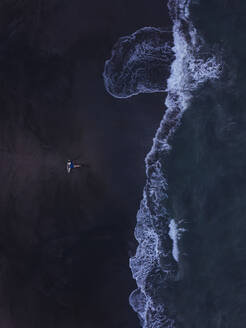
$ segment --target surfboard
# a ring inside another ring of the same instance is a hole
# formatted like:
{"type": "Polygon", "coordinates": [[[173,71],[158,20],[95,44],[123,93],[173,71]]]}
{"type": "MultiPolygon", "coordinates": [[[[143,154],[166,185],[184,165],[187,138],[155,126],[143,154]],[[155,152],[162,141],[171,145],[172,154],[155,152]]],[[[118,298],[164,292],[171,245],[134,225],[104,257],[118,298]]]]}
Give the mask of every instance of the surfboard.
{"type": "Polygon", "coordinates": [[[71,163],[69,160],[67,163],[67,170],[69,174],[71,171],[71,163]]]}

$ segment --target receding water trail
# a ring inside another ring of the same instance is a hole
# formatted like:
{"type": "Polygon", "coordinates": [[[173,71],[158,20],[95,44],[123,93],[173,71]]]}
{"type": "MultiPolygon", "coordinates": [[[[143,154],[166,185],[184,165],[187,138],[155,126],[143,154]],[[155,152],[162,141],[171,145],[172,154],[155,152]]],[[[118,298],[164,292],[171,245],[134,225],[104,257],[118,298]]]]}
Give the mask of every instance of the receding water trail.
{"type": "Polygon", "coordinates": [[[171,32],[161,28],[145,27],[128,36],[120,38],[113,48],[111,58],[106,61],[103,75],[106,90],[113,96],[117,98],[127,98],[142,93],[146,93],[163,92],[166,87],[165,77],[168,76],[171,60],[172,62],[173,54],[169,40],[171,32]]]}
{"type": "Polygon", "coordinates": [[[222,68],[219,54],[212,54],[190,20],[190,1],[180,0],[170,0],[168,4],[173,23],[173,50],[174,58],[170,64],[170,77],[166,80],[165,74],[168,73],[166,55],[171,53],[166,43],[157,36],[158,44],[150,38],[155,38],[154,34],[148,35],[145,43],[142,35],[141,43],[146,45],[138,47],[135,43],[127,42],[128,52],[126,59],[121,44],[129,40],[136,40],[135,36],[121,39],[114,49],[111,59],[106,62],[104,75],[106,88],[113,95],[117,97],[127,97],[143,92],[154,92],[165,91],[160,86],[166,85],[167,94],[165,103],[166,111],[153,140],[153,145],[145,160],[147,178],[140,207],[137,216],[137,224],[135,230],[135,237],[139,244],[135,255],[130,260],[130,267],[138,288],[130,296],[129,300],[132,307],[137,312],[140,319],[141,326],[145,328],[156,328],[175,327],[175,304],[172,304],[172,290],[181,278],[179,270],[179,259],[183,256],[179,249],[179,237],[184,228],[179,226],[180,219],[172,218],[167,210],[168,194],[168,178],[165,174],[165,169],[168,159],[168,155],[171,149],[171,139],[180,124],[183,113],[187,109],[193,93],[196,89],[208,80],[218,79],[222,68]],[[146,74],[144,62],[149,63],[149,43],[151,43],[151,50],[155,55],[155,66],[163,63],[164,57],[165,75],[161,69],[162,77],[158,76],[158,85],[146,74]],[[157,56],[160,51],[162,42],[165,56],[160,56],[159,61],[157,56]],[[114,61],[117,57],[117,67],[114,61]]]}

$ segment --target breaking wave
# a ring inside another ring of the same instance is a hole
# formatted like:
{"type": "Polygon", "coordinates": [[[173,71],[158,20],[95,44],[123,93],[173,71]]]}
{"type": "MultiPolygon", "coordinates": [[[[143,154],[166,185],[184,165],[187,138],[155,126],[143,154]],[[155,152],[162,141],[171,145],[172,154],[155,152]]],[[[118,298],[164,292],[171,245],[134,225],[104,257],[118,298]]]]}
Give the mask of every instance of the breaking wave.
{"type": "MultiPolygon", "coordinates": [[[[180,124],[183,113],[188,107],[194,91],[206,82],[219,78],[222,70],[222,63],[220,54],[212,51],[198,33],[190,18],[190,0],[170,0],[168,5],[173,24],[173,47],[174,59],[170,67],[170,76],[167,80],[166,87],[167,96],[165,101],[166,111],[154,138],[152,147],[145,160],[147,181],[143,192],[143,196],[137,216],[137,224],[135,230],[135,237],[139,244],[135,255],[130,260],[130,267],[138,288],[131,294],[129,300],[132,307],[138,314],[142,328],[156,328],[175,327],[175,309],[172,300],[172,294],[171,290],[182,277],[179,267],[179,259],[183,256],[179,249],[179,240],[184,229],[182,221],[171,217],[167,210],[168,192],[168,186],[165,168],[171,148],[171,139],[180,124]]],[[[143,92],[165,91],[160,86],[165,85],[165,76],[164,71],[160,70],[163,75],[158,82],[158,86],[149,78],[149,73],[143,74],[144,60],[149,58],[148,48],[140,46],[142,52],[136,51],[138,46],[131,47],[132,38],[146,30],[142,29],[133,36],[121,39],[114,49],[111,59],[106,62],[104,75],[106,88],[113,95],[117,97],[128,97],[143,92]],[[128,47],[126,59],[123,45],[125,41],[128,47]],[[120,61],[126,64],[118,66],[114,63],[120,61]],[[138,58],[141,58],[141,65],[139,66],[138,58]]],[[[162,44],[167,49],[165,42],[158,37],[158,50],[162,44]]],[[[155,64],[162,63],[162,55],[159,60],[155,56],[155,64]]],[[[152,38],[148,38],[148,44],[152,38]]],[[[144,44],[143,38],[140,44],[144,44]]],[[[165,59],[165,65],[169,61],[165,59]]],[[[169,49],[167,54],[171,53],[169,49]]]]}
{"type": "Polygon", "coordinates": [[[137,224],[135,230],[135,236],[139,244],[136,255],[130,259],[130,266],[138,287],[130,296],[130,303],[134,310],[138,312],[143,328],[154,328],[175,327],[175,321],[168,303],[168,287],[180,279],[180,274],[178,266],[179,255],[178,244],[180,233],[184,230],[175,219],[170,217],[168,213],[166,203],[168,196],[168,186],[164,171],[168,153],[171,149],[170,140],[180,123],[183,113],[187,108],[192,97],[192,92],[206,81],[219,78],[222,67],[219,56],[209,53],[204,42],[189,19],[189,9],[190,1],[169,1],[169,8],[173,23],[174,52],[175,58],[171,66],[171,74],[167,82],[166,112],[153,141],[153,145],[145,160],[147,180],[143,194],[143,198],[137,216],[137,224]],[[167,304],[163,304],[163,295],[167,296],[167,304]]]}

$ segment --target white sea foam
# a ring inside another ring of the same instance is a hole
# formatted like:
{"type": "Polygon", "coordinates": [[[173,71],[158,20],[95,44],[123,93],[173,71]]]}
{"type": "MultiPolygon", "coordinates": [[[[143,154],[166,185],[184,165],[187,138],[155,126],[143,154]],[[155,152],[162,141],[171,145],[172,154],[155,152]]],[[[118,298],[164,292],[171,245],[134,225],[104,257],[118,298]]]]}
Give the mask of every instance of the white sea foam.
{"type": "Polygon", "coordinates": [[[174,320],[168,316],[168,305],[163,304],[163,299],[159,298],[160,291],[168,281],[177,281],[178,277],[178,263],[180,256],[180,252],[178,248],[179,229],[175,219],[170,219],[165,208],[165,203],[168,196],[168,187],[166,178],[163,172],[163,158],[167,159],[168,153],[171,149],[170,138],[179,126],[183,113],[188,107],[193,91],[207,81],[216,79],[220,76],[221,64],[218,56],[210,54],[206,57],[200,55],[204,43],[189,18],[189,12],[190,0],[169,0],[169,7],[173,21],[173,31],[175,59],[171,66],[171,74],[167,82],[166,111],[154,138],[152,147],[145,160],[147,180],[137,217],[137,224],[135,230],[135,236],[139,244],[135,255],[130,260],[130,266],[138,287],[130,296],[130,303],[141,319],[141,325],[145,328],[171,328],[176,326],[174,320]]]}
{"type": "Polygon", "coordinates": [[[170,223],[169,224],[169,237],[172,239],[173,243],[172,254],[174,258],[178,263],[179,259],[179,251],[178,246],[179,232],[178,227],[174,219],[171,219],[170,223]]]}

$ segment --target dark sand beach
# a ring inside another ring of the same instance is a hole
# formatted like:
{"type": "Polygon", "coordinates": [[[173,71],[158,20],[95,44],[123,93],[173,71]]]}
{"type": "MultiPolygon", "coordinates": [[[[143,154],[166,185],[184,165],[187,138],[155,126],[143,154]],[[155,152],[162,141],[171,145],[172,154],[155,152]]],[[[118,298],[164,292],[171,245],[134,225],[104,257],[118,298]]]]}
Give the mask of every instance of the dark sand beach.
{"type": "Polygon", "coordinates": [[[145,177],[144,158],[152,143],[152,139],[163,113],[164,94],[144,95],[122,101],[114,99],[105,92],[102,75],[105,60],[110,57],[111,48],[120,36],[127,35],[144,26],[169,26],[166,6],[161,0],[153,3],[150,10],[148,1],[129,1],[83,2],[74,0],[69,2],[61,1],[23,1],[3,2],[0,6],[0,81],[1,85],[0,102],[0,179],[1,183],[0,202],[0,239],[1,261],[0,286],[0,326],[13,328],[138,327],[138,320],[128,304],[128,295],[135,285],[128,267],[128,257],[135,249],[133,234],[136,214],[142,194],[145,177]],[[66,159],[74,159],[88,163],[89,167],[79,169],[68,175],[65,168],[66,159]]]}

